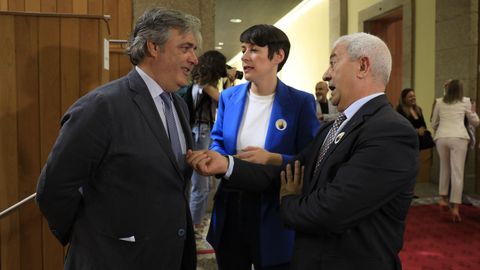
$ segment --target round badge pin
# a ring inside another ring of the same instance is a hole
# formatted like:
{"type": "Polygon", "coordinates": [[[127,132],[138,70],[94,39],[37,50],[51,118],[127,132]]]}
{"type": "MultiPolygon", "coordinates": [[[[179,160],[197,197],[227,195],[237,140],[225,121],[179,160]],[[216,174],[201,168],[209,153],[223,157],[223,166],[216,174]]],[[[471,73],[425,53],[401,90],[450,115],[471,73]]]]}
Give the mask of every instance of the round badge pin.
{"type": "Polygon", "coordinates": [[[287,126],[287,122],[283,119],[278,119],[275,124],[276,128],[281,131],[285,130],[287,126]]]}
{"type": "Polygon", "coordinates": [[[341,139],[342,139],[345,134],[345,132],[342,132],[338,134],[335,138],[334,143],[337,144],[338,144],[341,139]]]}

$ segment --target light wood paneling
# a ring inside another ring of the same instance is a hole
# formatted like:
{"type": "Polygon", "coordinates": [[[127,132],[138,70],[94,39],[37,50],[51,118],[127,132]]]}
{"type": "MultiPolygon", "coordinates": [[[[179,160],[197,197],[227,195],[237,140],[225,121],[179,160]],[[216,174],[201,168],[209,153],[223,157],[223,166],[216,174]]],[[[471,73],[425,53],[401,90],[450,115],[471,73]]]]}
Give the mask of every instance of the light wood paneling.
{"type": "Polygon", "coordinates": [[[57,1],[57,11],[55,12],[62,13],[73,13],[73,2],[70,0],[63,0],[61,1],[57,1]]]}
{"type": "MultiPolygon", "coordinates": [[[[103,69],[103,39],[109,37],[113,39],[126,39],[131,31],[132,19],[132,0],[127,0],[0,0],[0,10],[10,11],[17,10],[31,12],[49,12],[83,14],[111,14],[110,28],[112,32],[108,35],[106,25],[102,19],[62,17],[47,17],[17,14],[0,14],[0,47],[0,112],[0,211],[34,192],[40,171],[58,134],[60,118],[70,105],[81,96],[109,80],[110,71],[103,69]]],[[[63,269],[64,249],[52,235],[46,221],[42,218],[36,203],[29,203],[0,221],[0,270],[16,270],[25,269],[58,270],[63,269]]],[[[110,69],[115,71],[115,78],[125,75],[131,68],[128,57],[120,53],[110,53],[110,69]]]]}
{"type": "Polygon", "coordinates": [[[101,60],[98,55],[99,50],[98,45],[98,32],[99,30],[95,22],[86,21],[82,21],[80,24],[80,90],[82,95],[86,94],[98,85],[99,77],[98,78],[99,70],[98,65],[94,64],[97,61],[101,60]]]}
{"type": "Polygon", "coordinates": [[[73,13],[78,14],[87,14],[88,6],[87,0],[73,0],[73,13]]]}
{"type": "Polygon", "coordinates": [[[40,12],[41,10],[41,1],[37,0],[25,0],[25,11],[30,12],[40,12]]]}
{"type": "MultiPolygon", "coordinates": [[[[39,67],[39,92],[40,142],[40,158],[41,164],[44,164],[58,133],[59,128],[60,110],[60,21],[59,18],[39,17],[39,47],[38,51],[39,67]]],[[[43,265],[44,269],[61,269],[63,262],[63,248],[51,233],[46,222],[43,222],[43,265]]]]}
{"type": "MultiPolygon", "coordinates": [[[[0,33],[2,33],[0,40],[0,79],[0,153],[0,189],[2,193],[0,197],[0,208],[3,209],[16,202],[18,195],[17,178],[18,180],[17,127],[17,101],[15,65],[15,42],[14,38],[15,34],[14,16],[4,16],[0,18],[0,33]]],[[[19,269],[20,263],[20,241],[18,231],[19,222],[18,213],[14,213],[0,221],[1,258],[0,263],[2,269],[19,269]]]]}
{"type": "Polygon", "coordinates": [[[24,11],[25,9],[25,4],[24,0],[8,0],[8,6],[10,11],[24,11]]]}
{"type": "Polygon", "coordinates": [[[95,0],[88,0],[88,14],[95,15],[101,15],[103,11],[103,1],[95,0]]]}
{"type": "Polygon", "coordinates": [[[6,11],[7,9],[8,11],[8,0],[0,0],[0,10],[6,11]]]}
{"type": "MultiPolygon", "coordinates": [[[[17,17],[15,21],[15,33],[22,33],[15,36],[16,50],[22,53],[16,53],[16,71],[18,115],[18,157],[19,163],[18,178],[19,196],[16,200],[20,200],[32,194],[35,189],[40,168],[39,156],[40,152],[39,117],[38,118],[39,104],[38,79],[38,60],[36,56],[38,51],[38,27],[37,18],[33,17],[17,17]]],[[[42,218],[35,204],[29,204],[19,210],[20,218],[20,238],[21,242],[20,251],[20,258],[30,258],[21,260],[21,269],[43,270],[42,245],[42,218]]]]}
{"type": "Polygon", "coordinates": [[[57,1],[55,0],[41,0],[41,11],[44,12],[57,12],[57,1]]]}
{"type": "Polygon", "coordinates": [[[79,40],[80,36],[79,31],[80,26],[79,19],[71,18],[62,20],[61,25],[61,38],[62,36],[61,45],[61,114],[63,115],[68,108],[77,100],[80,95],[80,81],[79,77],[80,55],[80,49],[79,40]]]}

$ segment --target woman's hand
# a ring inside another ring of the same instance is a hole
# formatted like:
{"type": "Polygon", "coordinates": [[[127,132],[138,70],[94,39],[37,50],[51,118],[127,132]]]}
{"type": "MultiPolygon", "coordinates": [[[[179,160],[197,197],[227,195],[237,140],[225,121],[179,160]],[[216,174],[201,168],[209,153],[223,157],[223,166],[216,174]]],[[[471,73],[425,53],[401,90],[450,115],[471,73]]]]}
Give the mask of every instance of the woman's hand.
{"type": "Polygon", "coordinates": [[[417,129],[417,132],[419,136],[424,136],[426,128],[425,130],[425,127],[421,127],[417,129]]]}
{"type": "Polygon", "coordinates": [[[262,148],[258,147],[249,146],[241,150],[243,151],[239,153],[234,157],[240,158],[239,159],[254,163],[267,165],[278,165],[278,166],[282,164],[283,160],[282,156],[280,154],[268,152],[268,151],[262,148]]]}

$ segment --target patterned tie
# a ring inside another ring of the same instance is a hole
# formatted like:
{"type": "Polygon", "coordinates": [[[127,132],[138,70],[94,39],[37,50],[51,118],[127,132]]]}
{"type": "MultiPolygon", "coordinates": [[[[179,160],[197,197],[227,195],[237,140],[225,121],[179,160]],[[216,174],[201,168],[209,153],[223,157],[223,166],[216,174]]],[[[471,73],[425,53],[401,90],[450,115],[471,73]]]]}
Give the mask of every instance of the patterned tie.
{"type": "Polygon", "coordinates": [[[181,168],[183,169],[184,158],[182,152],[179,136],[175,119],[172,107],[172,97],[170,93],[164,92],[160,95],[164,103],[166,124],[167,124],[169,138],[171,143],[172,150],[181,168]]]}
{"type": "Polygon", "coordinates": [[[320,165],[332,142],[333,142],[338,129],[346,118],[345,114],[343,113],[339,113],[339,114],[334,122],[325,139],[320,149],[316,164],[315,163],[314,174],[318,173],[319,167],[320,165]]]}

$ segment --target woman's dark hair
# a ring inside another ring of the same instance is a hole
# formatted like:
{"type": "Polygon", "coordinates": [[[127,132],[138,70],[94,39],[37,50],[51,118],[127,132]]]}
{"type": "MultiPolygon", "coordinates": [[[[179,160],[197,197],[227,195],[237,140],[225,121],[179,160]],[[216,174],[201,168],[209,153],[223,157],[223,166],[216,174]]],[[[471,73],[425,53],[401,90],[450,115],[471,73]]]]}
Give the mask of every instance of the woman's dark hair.
{"type": "Polygon", "coordinates": [[[268,55],[269,59],[273,58],[274,53],[278,53],[281,49],[284,51],[285,56],[282,62],[278,66],[277,72],[280,71],[287,60],[289,55],[290,45],[289,40],[287,36],[283,31],[272,25],[260,24],[251,27],[244,31],[240,36],[240,42],[254,44],[263,47],[268,45],[268,55]]]}
{"type": "Polygon", "coordinates": [[[456,79],[449,81],[445,86],[445,94],[443,98],[443,101],[448,104],[452,104],[457,102],[461,102],[463,99],[463,85],[461,81],[457,79],[456,79]]]}
{"type": "Polygon", "coordinates": [[[192,71],[192,78],[195,83],[202,85],[210,84],[215,86],[220,78],[227,76],[226,69],[226,58],[223,54],[219,52],[214,50],[210,50],[201,55],[198,60],[198,65],[195,66],[192,71]]]}
{"type": "MultiPolygon", "coordinates": [[[[410,92],[414,92],[414,89],[410,88],[406,88],[402,90],[400,94],[399,103],[397,107],[397,111],[402,110],[402,111],[406,116],[410,116],[411,115],[410,111],[406,102],[406,98],[407,96],[410,92]]],[[[413,108],[420,117],[422,114],[421,108],[419,106],[415,105],[414,104],[413,108]]]]}

